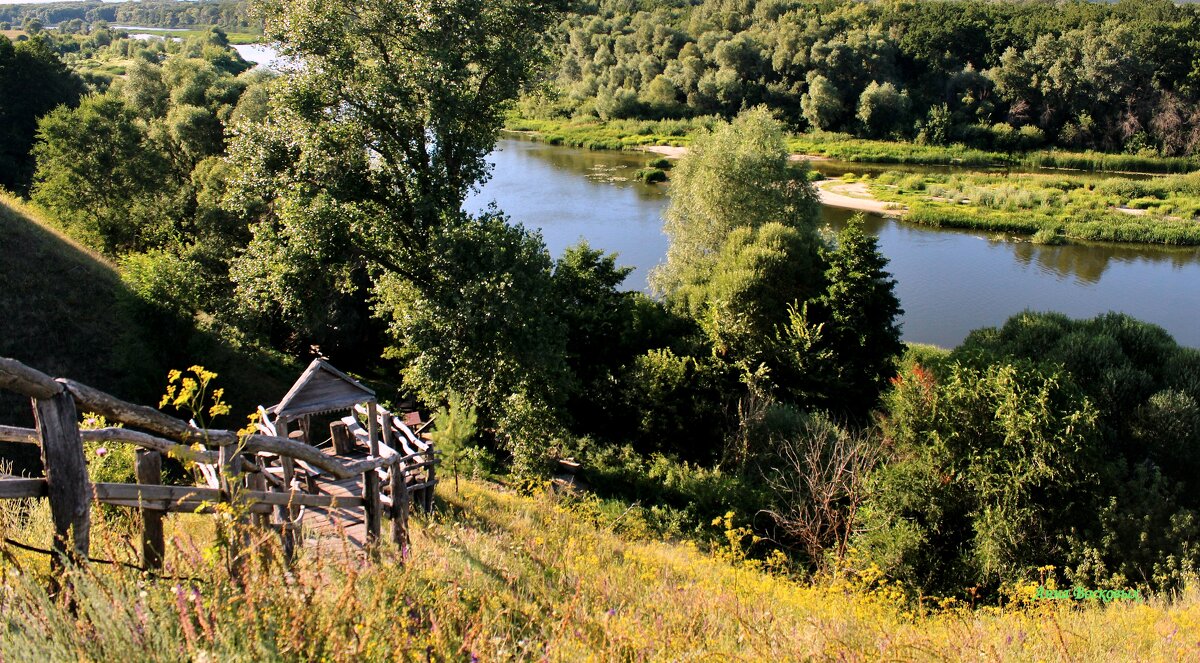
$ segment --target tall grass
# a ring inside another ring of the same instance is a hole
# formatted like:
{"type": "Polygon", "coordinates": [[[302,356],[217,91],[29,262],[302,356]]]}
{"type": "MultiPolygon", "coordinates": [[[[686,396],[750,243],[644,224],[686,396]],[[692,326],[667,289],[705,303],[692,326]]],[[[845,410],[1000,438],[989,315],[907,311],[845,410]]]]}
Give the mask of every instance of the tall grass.
{"type": "Polygon", "coordinates": [[[1038,235],[1040,243],[1069,239],[1192,246],[1200,245],[1200,173],[1139,180],[1115,177],[1102,180],[1033,174],[909,174],[889,171],[876,178],[871,190],[876,197],[908,206],[907,221],[940,227],[988,230],[1038,235]]]}
{"type": "Polygon", "coordinates": [[[239,585],[199,542],[168,559],[168,572],[198,576],[197,581],[153,580],[130,570],[95,567],[67,574],[71,601],[51,598],[43,589],[45,578],[18,556],[3,562],[0,656],[6,661],[144,660],[156,661],[597,660],[670,660],[711,658],[743,660],[987,659],[992,660],[1111,659],[1185,660],[1194,657],[1200,637],[1200,593],[1189,591],[1172,602],[1156,598],[1145,603],[1071,606],[1029,599],[1005,608],[974,609],[952,604],[931,610],[898,602],[894,591],[868,571],[853,577],[807,584],[766,573],[732,554],[708,554],[693,547],[657,540],[631,540],[579,519],[552,496],[527,497],[475,482],[464,482],[460,495],[442,491],[442,513],[416,526],[411,554],[405,561],[394,548],[385,548],[374,565],[349,554],[305,552],[292,569],[283,569],[265,542],[239,585]]]}

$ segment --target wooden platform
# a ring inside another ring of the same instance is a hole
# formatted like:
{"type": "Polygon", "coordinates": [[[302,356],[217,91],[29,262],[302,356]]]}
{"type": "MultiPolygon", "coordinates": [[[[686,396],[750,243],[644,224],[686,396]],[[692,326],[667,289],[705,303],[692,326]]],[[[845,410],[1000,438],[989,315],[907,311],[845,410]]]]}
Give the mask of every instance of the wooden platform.
{"type": "MultiPolygon", "coordinates": [[[[362,508],[304,508],[301,523],[301,535],[304,545],[314,546],[321,550],[335,549],[345,544],[360,550],[366,546],[367,531],[362,508]]],[[[362,495],[362,476],[341,479],[325,476],[318,476],[315,481],[318,494],[336,497],[358,497],[362,495]]],[[[347,454],[338,454],[339,458],[354,461],[369,458],[366,451],[361,449],[347,454]]],[[[325,454],[334,455],[332,449],[326,449],[325,454]]]]}

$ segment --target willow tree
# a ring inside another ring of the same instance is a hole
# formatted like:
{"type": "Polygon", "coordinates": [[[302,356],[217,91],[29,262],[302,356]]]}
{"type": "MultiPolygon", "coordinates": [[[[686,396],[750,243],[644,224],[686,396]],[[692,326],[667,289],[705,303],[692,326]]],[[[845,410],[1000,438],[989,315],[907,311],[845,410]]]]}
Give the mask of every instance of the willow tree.
{"type": "Polygon", "coordinates": [[[811,251],[816,251],[817,195],[801,168],[791,167],[782,127],[765,108],[760,107],[743,113],[729,123],[719,125],[711,132],[700,135],[693,141],[689,154],[673,169],[671,199],[665,214],[664,229],[670,240],[666,262],[652,273],[652,284],[657,292],[671,298],[696,280],[706,280],[716,265],[721,248],[734,230],[740,228],[756,229],[768,223],[776,223],[799,231],[811,239],[811,251]]]}

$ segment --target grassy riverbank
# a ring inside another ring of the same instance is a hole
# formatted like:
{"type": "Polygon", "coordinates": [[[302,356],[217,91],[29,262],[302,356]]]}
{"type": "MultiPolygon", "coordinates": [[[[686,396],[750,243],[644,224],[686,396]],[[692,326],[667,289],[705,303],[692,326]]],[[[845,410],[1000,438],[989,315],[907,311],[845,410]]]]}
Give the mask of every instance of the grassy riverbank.
{"type": "MultiPolygon", "coordinates": [[[[212,28],[200,26],[183,30],[171,30],[150,28],[120,29],[131,34],[150,35],[165,38],[176,38],[185,40],[195,37],[206,37],[212,28]]],[[[226,35],[230,44],[237,45],[255,44],[264,41],[264,37],[261,33],[239,32],[226,31],[226,35]]]]}
{"type": "Polygon", "coordinates": [[[1069,239],[1192,246],[1200,245],[1200,173],[1141,180],[1114,177],[1102,180],[1043,174],[912,174],[889,171],[873,179],[863,175],[862,181],[875,199],[907,207],[906,221],[935,226],[1032,234],[1036,242],[1055,243],[1069,239]]]}
{"type": "MultiPolygon", "coordinates": [[[[854,138],[845,134],[811,133],[788,136],[788,147],[795,153],[852,162],[918,165],[950,165],[972,167],[1017,166],[1033,168],[1059,168],[1094,172],[1183,173],[1200,170],[1200,159],[1050,150],[1015,153],[981,150],[958,145],[943,146],[854,138]]],[[[687,146],[693,133],[716,122],[714,116],[677,120],[615,120],[604,122],[597,120],[543,120],[510,116],[506,129],[523,132],[550,143],[593,149],[634,149],[651,145],[687,146]]]]}
{"type": "MultiPolygon", "coordinates": [[[[72,576],[75,609],[46,597],[40,562],[13,548],[0,562],[5,588],[0,654],[6,661],[113,660],[136,656],[140,660],[484,660],[667,660],[732,657],[749,660],[979,659],[980,655],[997,660],[1117,659],[1180,660],[1194,656],[1200,635],[1200,594],[1190,591],[1177,598],[1114,603],[1035,600],[1033,584],[1014,589],[1015,601],[1005,607],[972,609],[961,604],[909,605],[871,572],[812,583],[771,574],[727,551],[704,552],[693,546],[619,533],[619,524],[584,520],[566,503],[551,496],[524,497],[490,484],[467,481],[458,495],[449,484],[439,488],[440,513],[430,520],[416,520],[411,554],[403,565],[396,549],[386,546],[373,566],[335,554],[305,554],[286,577],[266,537],[257,560],[247,566],[244,587],[231,581],[212,542],[211,516],[169,515],[168,573],[198,578],[192,581],[152,580],[132,571],[99,566],[72,576]]],[[[120,537],[134,529],[114,522],[94,532],[93,554],[123,556],[128,548],[120,537]]],[[[11,507],[0,524],[5,536],[41,545],[47,528],[14,527],[11,507]]],[[[50,520],[43,504],[33,512],[37,523],[50,520]]]]}

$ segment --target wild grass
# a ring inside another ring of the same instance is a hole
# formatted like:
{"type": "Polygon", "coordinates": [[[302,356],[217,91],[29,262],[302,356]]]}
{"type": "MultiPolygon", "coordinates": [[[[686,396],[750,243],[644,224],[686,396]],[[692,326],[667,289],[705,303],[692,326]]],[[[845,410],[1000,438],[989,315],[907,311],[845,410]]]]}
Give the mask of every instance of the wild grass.
{"type": "Polygon", "coordinates": [[[1102,180],[1061,175],[968,173],[964,174],[911,174],[887,171],[875,179],[870,190],[877,198],[909,207],[905,220],[934,226],[1033,234],[1038,242],[1055,243],[1067,239],[1194,246],[1200,244],[1200,172],[1147,179],[1109,178],[1102,180]]]}
{"type": "MultiPolygon", "coordinates": [[[[206,37],[210,31],[209,27],[200,26],[184,30],[168,30],[149,28],[144,29],[122,30],[131,34],[147,34],[165,38],[177,38],[186,40],[195,37],[206,37]]],[[[261,42],[265,39],[262,34],[245,32],[225,31],[230,44],[237,45],[252,44],[261,42]]]]}
{"type": "MultiPolygon", "coordinates": [[[[961,145],[930,145],[911,142],[864,139],[837,133],[813,132],[789,135],[787,143],[791,152],[851,162],[891,164],[979,167],[1014,166],[1099,172],[1164,174],[1200,171],[1200,157],[1171,157],[1050,150],[1015,153],[977,149],[961,145]]],[[[506,126],[508,130],[528,133],[549,143],[593,149],[633,149],[649,145],[688,146],[693,133],[703,127],[710,127],[720,119],[712,116],[673,120],[531,119],[514,114],[509,116],[506,126]]]]}
{"type": "Polygon", "coordinates": [[[449,660],[670,660],[711,658],[742,660],[992,659],[1001,660],[1103,659],[1184,660],[1195,657],[1200,639],[1200,593],[1190,590],[1170,601],[1156,597],[1142,603],[1082,604],[1026,600],[1001,608],[974,609],[960,605],[918,607],[897,602],[891,589],[867,573],[848,579],[801,582],[763,571],[729,553],[708,553],[691,546],[656,540],[633,540],[579,519],[551,495],[529,497],[469,480],[457,496],[448,485],[440,491],[441,513],[416,525],[409,557],[388,546],[373,565],[351,556],[305,552],[292,568],[284,570],[266,541],[238,584],[231,579],[201,533],[178,527],[172,533],[181,550],[168,559],[167,573],[195,576],[196,580],[153,580],[134,571],[97,566],[66,574],[71,602],[50,597],[44,589],[46,578],[20,555],[4,556],[0,651],[5,661],[142,660],[300,661],[449,660]]]}
{"type": "Polygon", "coordinates": [[[584,148],[617,150],[632,149],[650,145],[685,146],[690,143],[692,134],[702,127],[711,126],[717,118],[699,118],[688,120],[663,120],[655,121],[615,120],[607,122],[596,120],[551,120],[533,119],[509,116],[505,128],[510,131],[526,133],[550,144],[584,148]]]}

